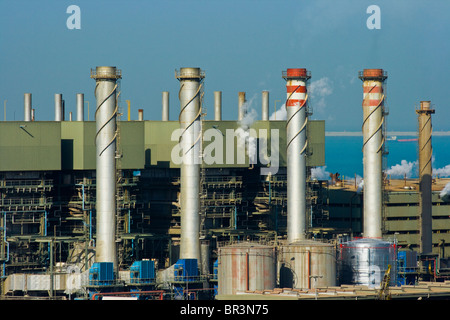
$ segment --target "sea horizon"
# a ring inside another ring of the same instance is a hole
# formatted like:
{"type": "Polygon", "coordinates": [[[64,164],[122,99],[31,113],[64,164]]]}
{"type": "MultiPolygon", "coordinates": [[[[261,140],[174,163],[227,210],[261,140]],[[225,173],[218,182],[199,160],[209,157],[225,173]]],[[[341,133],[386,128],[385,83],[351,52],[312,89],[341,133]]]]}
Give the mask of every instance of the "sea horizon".
{"type": "MultiPolygon", "coordinates": [[[[356,175],[363,177],[363,166],[362,137],[355,132],[346,134],[326,135],[325,148],[325,165],[315,172],[322,178],[328,178],[329,173],[334,173],[338,172],[342,175],[353,177],[356,175]]],[[[417,139],[401,138],[408,136],[402,132],[397,132],[393,131],[387,135],[386,146],[388,153],[385,157],[385,163],[384,170],[393,178],[403,178],[405,173],[409,179],[418,177],[418,146],[417,139]]],[[[442,177],[450,177],[450,139],[445,135],[435,135],[432,141],[433,151],[433,174],[442,177]]]]}

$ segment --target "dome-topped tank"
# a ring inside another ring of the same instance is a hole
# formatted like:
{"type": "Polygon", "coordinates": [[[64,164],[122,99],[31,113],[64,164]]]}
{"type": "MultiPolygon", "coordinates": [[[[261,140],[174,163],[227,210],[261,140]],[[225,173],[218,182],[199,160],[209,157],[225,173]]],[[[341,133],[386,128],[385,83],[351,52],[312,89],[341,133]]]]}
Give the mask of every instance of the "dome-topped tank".
{"type": "Polygon", "coordinates": [[[395,242],[385,240],[368,238],[362,238],[343,243],[340,246],[339,269],[339,274],[340,284],[347,284],[366,285],[372,288],[379,287],[387,270],[389,265],[391,266],[390,279],[390,285],[396,285],[396,273],[397,247],[395,242]]]}

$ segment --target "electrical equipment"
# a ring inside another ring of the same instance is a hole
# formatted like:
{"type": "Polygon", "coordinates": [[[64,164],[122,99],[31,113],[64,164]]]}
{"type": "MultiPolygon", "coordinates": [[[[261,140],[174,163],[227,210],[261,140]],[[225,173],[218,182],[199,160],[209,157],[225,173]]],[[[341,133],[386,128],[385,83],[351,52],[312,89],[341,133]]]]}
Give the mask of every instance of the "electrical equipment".
{"type": "Polygon", "coordinates": [[[143,260],[141,261],[135,261],[130,268],[130,279],[131,283],[136,284],[146,284],[154,282],[155,278],[155,262],[152,260],[143,260]]]}
{"type": "Polygon", "coordinates": [[[181,259],[176,262],[176,263],[174,267],[174,273],[175,281],[182,281],[184,282],[189,281],[193,281],[199,276],[198,263],[197,259],[181,259]]]}
{"type": "Polygon", "coordinates": [[[89,270],[89,284],[92,285],[100,285],[98,286],[107,285],[112,285],[114,281],[114,270],[113,263],[111,262],[98,262],[93,264],[91,268],[89,270]]]}

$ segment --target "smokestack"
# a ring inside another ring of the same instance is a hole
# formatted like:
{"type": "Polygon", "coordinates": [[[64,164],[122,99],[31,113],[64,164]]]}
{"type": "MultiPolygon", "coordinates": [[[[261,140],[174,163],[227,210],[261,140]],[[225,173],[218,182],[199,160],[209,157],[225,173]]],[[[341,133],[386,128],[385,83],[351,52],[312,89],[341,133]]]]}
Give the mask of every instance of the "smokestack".
{"type": "Polygon", "coordinates": [[[165,91],[163,92],[162,93],[162,121],[169,121],[169,92],[165,91]]]}
{"type": "Polygon", "coordinates": [[[27,122],[32,120],[32,94],[30,93],[25,93],[24,96],[24,121],[28,121],[27,122]]]}
{"type": "Polygon", "coordinates": [[[35,121],[35,109],[32,109],[31,112],[31,120],[34,121],[35,121]]]}
{"type": "Polygon", "coordinates": [[[97,105],[95,114],[97,135],[95,139],[96,147],[96,210],[97,218],[96,251],[96,262],[113,262],[115,270],[117,267],[116,241],[115,234],[116,228],[115,224],[116,206],[116,165],[115,161],[116,149],[116,127],[117,105],[116,99],[117,93],[117,80],[121,78],[121,72],[114,67],[101,66],[91,70],[91,78],[96,80],[95,96],[97,105]]]}
{"type": "Polygon", "coordinates": [[[247,112],[248,111],[244,109],[244,105],[246,101],[246,97],[245,99],[246,93],[244,92],[239,92],[238,95],[238,120],[241,121],[245,116],[247,112]]]}
{"type": "Polygon", "coordinates": [[[131,113],[130,100],[126,100],[127,106],[127,120],[130,121],[131,119],[131,113]]]}
{"type": "Polygon", "coordinates": [[[200,126],[202,82],[205,76],[203,71],[199,68],[183,68],[175,72],[175,76],[180,82],[180,91],[179,95],[180,103],[180,126],[182,130],[180,140],[183,156],[180,172],[181,226],[180,259],[197,259],[199,264],[201,264],[200,243],[199,237],[200,227],[199,212],[200,214],[200,142],[201,130],[200,126]]]}
{"type": "Polygon", "coordinates": [[[269,119],[269,91],[262,91],[262,120],[264,121],[268,121],[269,119]]]}
{"type": "Polygon", "coordinates": [[[307,144],[306,127],[308,118],[306,110],[307,106],[307,94],[306,85],[311,76],[309,72],[305,69],[288,69],[282,73],[282,77],[286,80],[287,96],[286,104],[287,118],[286,128],[287,132],[287,226],[287,237],[289,242],[294,242],[298,240],[302,240],[306,238],[306,152],[307,144]]]}
{"type": "Polygon", "coordinates": [[[420,190],[419,207],[420,233],[420,249],[422,254],[427,254],[432,253],[432,131],[431,114],[435,114],[435,110],[430,108],[430,101],[420,101],[420,109],[415,111],[418,115],[419,132],[418,133],[419,155],[419,192],[420,190]]]}
{"type": "Polygon", "coordinates": [[[54,95],[55,105],[55,121],[63,121],[63,105],[62,94],[56,94],[54,95]]]}
{"type": "Polygon", "coordinates": [[[83,93],[79,93],[76,95],[77,103],[77,121],[84,121],[84,95],[83,93]]]}
{"type": "Polygon", "coordinates": [[[138,109],[138,121],[143,121],[143,109],[138,109]]]}
{"type": "Polygon", "coordinates": [[[63,98],[62,103],[62,121],[65,121],[65,101],[63,98]]]}
{"type": "Polygon", "coordinates": [[[215,91],[214,94],[214,101],[215,119],[213,120],[217,121],[221,121],[222,119],[222,92],[220,91],[215,91]]]}
{"type": "Polygon", "coordinates": [[[364,237],[375,238],[382,238],[382,185],[383,181],[382,172],[382,158],[384,150],[384,138],[383,134],[385,109],[384,108],[384,99],[385,99],[383,87],[384,82],[387,78],[387,74],[381,69],[364,69],[364,71],[359,73],[359,77],[363,82],[363,104],[362,102],[364,120],[362,125],[363,137],[364,192],[363,199],[364,204],[363,211],[364,226],[363,231],[364,237]]]}
{"type": "Polygon", "coordinates": [[[69,112],[69,121],[72,121],[72,112],[69,112]]]}

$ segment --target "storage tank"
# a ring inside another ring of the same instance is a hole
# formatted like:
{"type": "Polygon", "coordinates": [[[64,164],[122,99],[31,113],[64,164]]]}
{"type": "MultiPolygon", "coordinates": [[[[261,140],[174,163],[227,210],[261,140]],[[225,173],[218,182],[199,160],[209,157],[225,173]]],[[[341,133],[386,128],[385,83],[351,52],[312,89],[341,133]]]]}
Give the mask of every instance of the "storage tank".
{"type": "Polygon", "coordinates": [[[275,288],[276,284],[276,247],[248,242],[230,245],[218,248],[218,295],[235,294],[239,291],[271,290],[275,288]]]}
{"type": "Polygon", "coordinates": [[[280,287],[306,289],[328,286],[336,286],[336,249],[334,244],[327,243],[309,240],[302,240],[281,247],[279,255],[280,287]]]}
{"type": "Polygon", "coordinates": [[[366,285],[371,288],[379,288],[389,264],[391,266],[390,279],[390,285],[396,286],[397,264],[397,247],[395,242],[378,239],[368,238],[362,238],[340,244],[339,269],[339,277],[341,284],[345,284],[366,285]]]}

